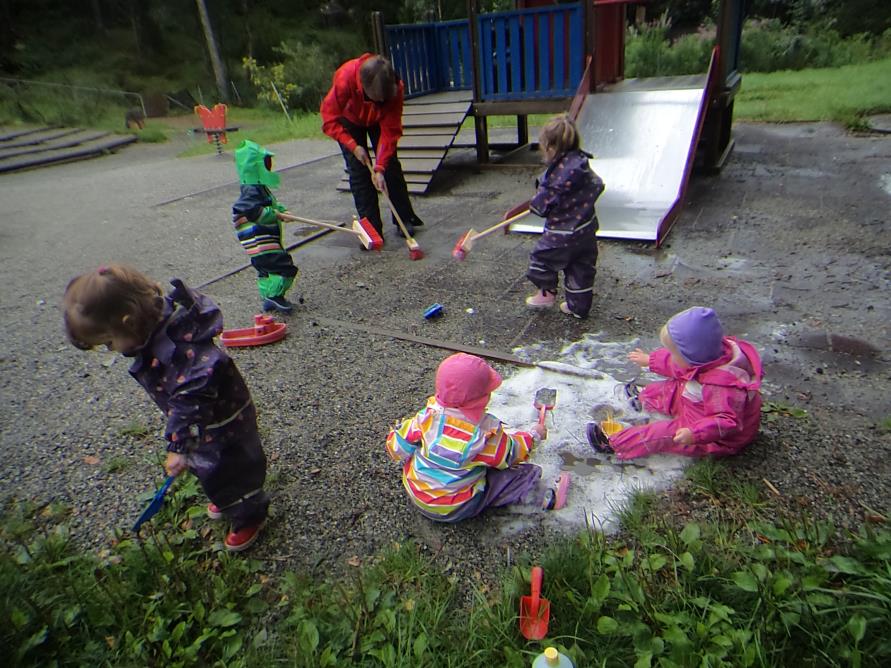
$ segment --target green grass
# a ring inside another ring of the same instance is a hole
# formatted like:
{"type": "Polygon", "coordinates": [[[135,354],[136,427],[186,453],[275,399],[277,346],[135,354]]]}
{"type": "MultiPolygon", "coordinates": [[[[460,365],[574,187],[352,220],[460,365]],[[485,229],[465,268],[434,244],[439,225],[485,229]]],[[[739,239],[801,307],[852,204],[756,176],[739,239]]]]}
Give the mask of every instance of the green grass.
{"type": "Polygon", "coordinates": [[[338,581],[316,581],[291,571],[271,575],[260,560],[226,554],[219,544],[223,529],[204,518],[203,498],[193,477],[179,479],[162,511],[144,529],[140,539],[121,532],[98,555],[77,550],[66,527],[69,512],[64,506],[7,505],[0,520],[0,638],[13,666],[71,665],[380,666],[431,668],[524,667],[547,645],[557,646],[580,666],[881,666],[891,661],[891,530],[866,524],[843,544],[834,543],[835,527],[803,518],[783,521],[751,501],[752,490],[729,495],[719,482],[731,474],[725,466],[702,466],[693,473],[690,500],[738,508],[713,521],[676,521],[654,497],[640,494],[622,517],[627,523],[621,536],[610,538],[591,528],[575,538],[559,540],[537,560],[545,570],[544,596],[551,601],[551,618],[546,642],[526,642],[518,632],[519,597],[529,592],[529,562],[484,577],[471,573],[463,581],[433,564],[413,543],[393,544],[338,581]]]}
{"type": "MultiPolygon", "coordinates": [[[[290,111],[290,121],[281,110],[275,111],[265,108],[252,108],[230,107],[227,117],[227,125],[240,128],[237,132],[229,133],[230,147],[248,138],[262,145],[267,145],[297,139],[324,139],[325,135],[321,132],[321,121],[319,113],[296,112],[290,111]]],[[[182,153],[179,157],[186,157],[214,152],[215,146],[206,142],[201,141],[182,153]]],[[[200,123],[195,116],[195,127],[200,127],[200,123]]],[[[160,125],[164,125],[164,119],[156,119],[160,125]]]]}
{"type": "Polygon", "coordinates": [[[891,57],[882,60],[836,68],[777,72],[765,74],[751,73],[743,75],[741,91],[736,98],[734,114],[737,120],[776,122],[817,121],[836,121],[858,129],[863,126],[863,117],[868,114],[891,112],[891,57]]]}

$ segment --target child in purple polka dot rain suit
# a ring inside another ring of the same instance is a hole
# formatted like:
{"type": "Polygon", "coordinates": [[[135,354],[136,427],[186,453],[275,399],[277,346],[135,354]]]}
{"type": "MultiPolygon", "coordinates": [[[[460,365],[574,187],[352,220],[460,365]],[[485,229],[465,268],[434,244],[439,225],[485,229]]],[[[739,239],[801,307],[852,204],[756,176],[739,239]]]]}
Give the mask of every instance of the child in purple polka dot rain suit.
{"type": "Polygon", "coordinates": [[[555,304],[560,271],[564,276],[565,301],[560,304],[561,312],[580,318],[586,318],[593,303],[593,288],[598,253],[596,237],[598,222],[595,211],[595,203],[604,190],[603,181],[591,169],[589,161],[593,156],[580,149],[579,131],[569,116],[564,114],[553,118],[544,126],[540,134],[539,143],[547,168],[537,183],[538,189],[530,204],[530,211],[545,218],[544,230],[531,254],[527,277],[539,290],[525,300],[530,308],[550,308],[555,304]]]}
{"type": "Polygon", "coordinates": [[[167,459],[164,467],[169,475],[178,475],[187,469],[197,476],[210,501],[207,514],[213,519],[227,517],[232,527],[224,542],[229,551],[242,551],[255,541],[266,519],[270,499],[263,489],[266,473],[266,458],[260,441],[251,394],[234,362],[213,340],[223,329],[222,315],[216,303],[173,278],[173,289],[164,297],[160,286],[136,270],[123,265],[109,265],[73,278],[67,287],[64,299],[65,329],[70,341],[81,350],[102,345],[133,359],[129,372],[139,382],[166,416],[167,459]]]}

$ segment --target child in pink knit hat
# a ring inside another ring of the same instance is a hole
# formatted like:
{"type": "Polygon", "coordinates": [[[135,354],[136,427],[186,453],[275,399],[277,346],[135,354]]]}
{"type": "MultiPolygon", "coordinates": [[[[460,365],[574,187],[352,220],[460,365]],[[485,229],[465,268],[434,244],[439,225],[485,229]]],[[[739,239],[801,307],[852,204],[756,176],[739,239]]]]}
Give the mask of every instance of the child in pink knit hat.
{"type": "Polygon", "coordinates": [[[723,456],[736,454],[756,438],[760,425],[762,368],[759,354],[750,343],[724,334],[720,321],[713,309],[697,306],[678,313],[661,329],[660,338],[664,347],[650,353],[639,348],[627,355],[631,361],[668,379],[649,384],[638,396],[644,408],[673,418],[626,428],[609,438],[595,421],[587,425],[587,437],[593,447],[602,452],[615,453],[619,459],[631,459],[661,452],[697,457],[707,455],[723,456]]]}
{"type": "Polygon", "coordinates": [[[485,411],[491,394],[501,383],[501,376],[480,357],[458,352],[444,360],[436,371],[435,396],[429,398],[425,407],[414,416],[403,420],[388,433],[386,445],[389,456],[403,465],[403,484],[411,500],[425,517],[439,522],[455,522],[475,516],[487,508],[536,501],[535,494],[542,473],[541,468],[526,462],[536,441],[546,439],[547,429],[537,423],[525,431],[506,432],[500,419],[485,411]]]}

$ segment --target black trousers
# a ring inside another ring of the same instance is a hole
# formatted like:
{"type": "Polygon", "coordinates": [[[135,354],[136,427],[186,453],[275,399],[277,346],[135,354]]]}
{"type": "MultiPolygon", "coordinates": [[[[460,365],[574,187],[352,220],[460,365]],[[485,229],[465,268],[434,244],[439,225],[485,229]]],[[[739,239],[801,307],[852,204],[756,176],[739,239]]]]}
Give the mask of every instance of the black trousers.
{"type": "MultiPolygon", "coordinates": [[[[340,143],[349,179],[350,187],[359,217],[367,218],[381,234],[383,227],[378,202],[378,193],[372,182],[370,171],[348,150],[340,143]]],[[[393,155],[387,166],[384,175],[390,200],[404,222],[413,225],[417,218],[410,201],[404,175],[397,155],[393,155]]],[[[340,118],[340,122],[357,144],[368,150],[370,141],[371,147],[376,152],[380,134],[380,126],[362,127],[340,118]]],[[[395,216],[392,223],[396,224],[395,216]]]]}

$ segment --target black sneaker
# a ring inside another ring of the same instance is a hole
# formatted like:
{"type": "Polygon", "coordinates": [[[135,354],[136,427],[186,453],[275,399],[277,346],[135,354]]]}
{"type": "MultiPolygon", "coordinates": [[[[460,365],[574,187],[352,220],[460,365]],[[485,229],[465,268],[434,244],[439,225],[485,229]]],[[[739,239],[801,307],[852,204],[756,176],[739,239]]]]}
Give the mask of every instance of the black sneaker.
{"type": "MultiPolygon", "coordinates": [[[[409,236],[415,236],[415,228],[413,224],[408,222],[404,222],[405,229],[409,236]]],[[[401,237],[405,238],[405,234],[403,233],[402,228],[397,225],[398,232],[401,237]]]]}
{"type": "Polygon", "coordinates": [[[265,313],[274,310],[282,313],[289,314],[293,312],[294,305],[283,296],[276,296],[278,297],[265,298],[263,301],[263,309],[265,313]]]}
{"type": "Polygon", "coordinates": [[[589,444],[597,451],[606,454],[613,454],[614,451],[610,444],[608,437],[597,422],[589,422],[586,428],[586,434],[589,444]]]}
{"type": "Polygon", "coordinates": [[[416,215],[411,221],[412,224],[415,228],[424,226],[424,222],[419,218],[416,215]]]}

